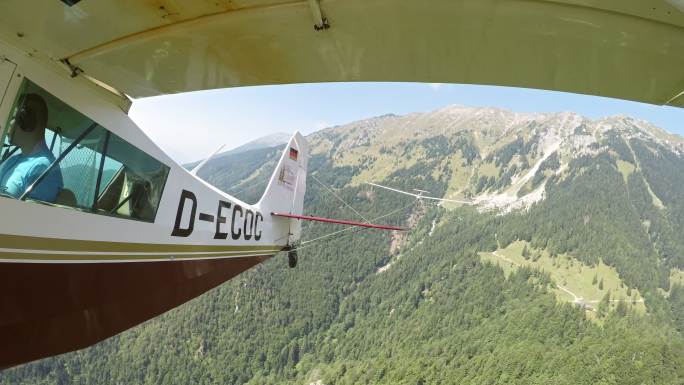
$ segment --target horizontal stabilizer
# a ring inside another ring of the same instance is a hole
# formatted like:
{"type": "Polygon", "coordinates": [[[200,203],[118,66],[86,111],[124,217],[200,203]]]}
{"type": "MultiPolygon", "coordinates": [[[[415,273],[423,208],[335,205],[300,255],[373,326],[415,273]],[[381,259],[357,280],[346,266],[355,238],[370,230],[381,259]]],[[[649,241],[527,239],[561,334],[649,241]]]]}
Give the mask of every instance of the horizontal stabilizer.
{"type": "Polygon", "coordinates": [[[380,229],[382,230],[401,231],[406,231],[409,229],[403,228],[383,225],[379,225],[367,223],[344,220],[340,220],[325,218],[292,214],[275,212],[272,212],[271,215],[279,217],[283,217],[304,220],[323,222],[328,223],[341,224],[360,227],[380,229]]]}

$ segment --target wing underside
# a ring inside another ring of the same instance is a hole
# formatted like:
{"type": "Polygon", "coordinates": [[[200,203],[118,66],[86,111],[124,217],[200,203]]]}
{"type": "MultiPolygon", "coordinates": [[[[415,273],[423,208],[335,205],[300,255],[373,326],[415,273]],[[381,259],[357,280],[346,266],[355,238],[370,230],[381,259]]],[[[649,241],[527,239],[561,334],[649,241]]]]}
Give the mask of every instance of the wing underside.
{"type": "Polygon", "coordinates": [[[342,81],[411,81],[486,84],[546,89],[612,97],[684,107],[684,13],[665,0],[570,0],[504,1],[482,0],[322,0],[138,1],[82,1],[70,7],[57,0],[43,0],[39,6],[23,0],[6,0],[0,13],[0,39],[32,53],[56,60],[66,59],[72,66],[130,96],[137,97],[226,87],[271,84],[342,81]],[[325,19],[329,28],[313,28],[325,19]]]}

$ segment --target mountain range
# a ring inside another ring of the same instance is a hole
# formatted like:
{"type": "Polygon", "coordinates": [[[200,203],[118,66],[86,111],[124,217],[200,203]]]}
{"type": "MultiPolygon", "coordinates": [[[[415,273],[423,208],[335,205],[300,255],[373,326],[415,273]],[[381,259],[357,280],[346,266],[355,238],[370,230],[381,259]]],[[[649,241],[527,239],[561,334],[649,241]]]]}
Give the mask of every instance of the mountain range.
{"type": "MultiPolygon", "coordinates": [[[[220,152],[214,155],[213,160],[221,159],[221,158],[246,152],[253,150],[263,149],[278,146],[287,143],[291,135],[286,133],[275,133],[261,137],[229,150],[220,152]]],[[[186,168],[191,169],[200,163],[203,160],[198,160],[184,165],[186,168]]]]}
{"type": "MultiPolygon", "coordinates": [[[[311,215],[354,218],[346,203],[373,221],[412,227],[408,233],[389,234],[356,229],[329,236],[336,229],[322,224],[306,224],[305,239],[297,269],[288,269],[284,257],[276,257],[208,293],[168,313],[91,348],[0,372],[0,384],[19,383],[140,384],[233,383],[266,384],[446,384],[450,383],[533,384],[682,384],[684,378],[684,140],[647,122],[623,115],[593,120],[574,113],[518,113],[500,109],[450,106],[432,112],[380,116],[326,129],[308,136],[312,151],[304,210],[311,215]],[[473,204],[435,204],[368,186],[369,181],[404,190],[421,189],[441,198],[468,200],[473,204]]],[[[247,151],[227,153],[208,162],[198,176],[243,200],[254,203],[263,191],[283,146],[260,146],[247,151]]]]}

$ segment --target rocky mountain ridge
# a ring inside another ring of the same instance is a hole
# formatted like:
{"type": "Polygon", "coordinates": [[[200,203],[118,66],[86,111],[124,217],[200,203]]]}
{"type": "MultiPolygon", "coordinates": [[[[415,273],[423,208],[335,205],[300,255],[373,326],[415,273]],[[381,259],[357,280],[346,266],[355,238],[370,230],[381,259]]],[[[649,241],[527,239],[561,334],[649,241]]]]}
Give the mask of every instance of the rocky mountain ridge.
{"type": "MultiPolygon", "coordinates": [[[[348,218],[355,216],[337,196],[371,219],[391,225],[410,226],[412,230],[400,236],[374,231],[347,231],[328,236],[339,229],[318,223],[304,223],[304,241],[318,239],[300,250],[298,268],[290,270],[281,254],[188,303],[91,348],[7,370],[0,374],[0,384],[102,384],[123,383],[156,384],[218,383],[273,384],[440,384],[463,383],[516,384],[681,384],[684,378],[684,163],[680,138],[629,117],[611,117],[594,121],[572,113],[524,114],[490,108],[477,109],[452,106],[432,112],[381,116],[323,130],[309,136],[312,151],[304,212],[325,217],[348,218]],[[406,190],[421,188],[436,196],[459,197],[477,202],[477,206],[438,206],[367,186],[368,180],[406,190]]],[[[212,159],[198,174],[205,180],[247,202],[255,202],[260,196],[283,148],[262,148],[212,159]]]]}
{"type": "MultiPolygon", "coordinates": [[[[572,160],[584,156],[596,156],[603,152],[615,152],[615,146],[633,153],[629,144],[632,140],[646,142],[650,148],[659,148],[680,157],[684,155],[684,138],[669,133],[645,121],[626,116],[612,116],[593,120],[571,112],[549,113],[520,113],[494,108],[474,108],[459,106],[449,106],[432,112],[403,115],[385,115],[330,128],[313,134],[310,138],[314,155],[330,156],[333,166],[368,168],[352,180],[352,185],[384,179],[395,169],[412,166],[422,162],[437,166],[435,159],[439,158],[445,173],[451,177],[443,196],[450,199],[470,198],[483,209],[499,208],[505,211],[526,207],[543,198],[543,185],[530,182],[536,177],[545,181],[552,175],[563,175],[572,160]],[[555,153],[560,164],[553,173],[539,174],[539,167],[555,153]],[[489,179],[478,189],[478,184],[483,176],[489,179]],[[437,146],[447,151],[438,154],[434,150],[437,146]],[[503,177],[503,183],[496,184],[503,177]]],[[[634,159],[625,153],[622,160],[637,169],[634,159]]]]}

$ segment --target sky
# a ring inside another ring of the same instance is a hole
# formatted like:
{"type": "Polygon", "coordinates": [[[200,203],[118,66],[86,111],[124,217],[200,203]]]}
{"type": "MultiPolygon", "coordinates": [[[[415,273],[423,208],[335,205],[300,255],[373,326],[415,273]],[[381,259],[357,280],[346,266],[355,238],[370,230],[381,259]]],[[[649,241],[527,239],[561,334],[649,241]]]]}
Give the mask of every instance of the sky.
{"type": "Polygon", "coordinates": [[[226,150],[237,147],[252,140],[274,133],[292,133],[299,131],[306,135],[324,128],[389,113],[401,114],[430,111],[454,104],[476,107],[497,107],[519,112],[549,112],[572,111],[592,119],[621,114],[646,120],[670,132],[684,135],[684,109],[651,105],[614,99],[557,92],[508,87],[431,83],[320,83],[232,88],[153,97],[134,100],[130,113],[131,118],[166,152],[176,161],[184,163],[204,158],[224,144],[226,150]]]}

